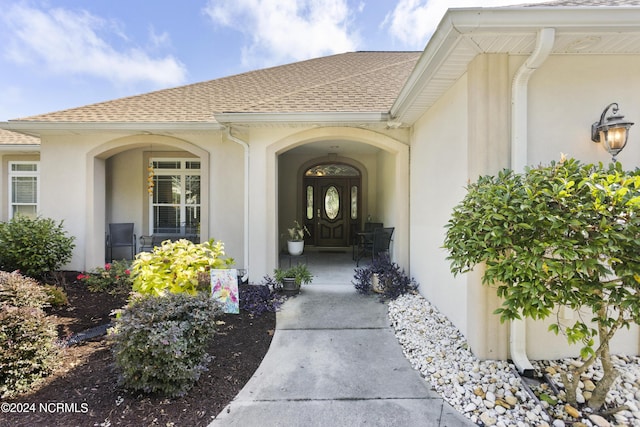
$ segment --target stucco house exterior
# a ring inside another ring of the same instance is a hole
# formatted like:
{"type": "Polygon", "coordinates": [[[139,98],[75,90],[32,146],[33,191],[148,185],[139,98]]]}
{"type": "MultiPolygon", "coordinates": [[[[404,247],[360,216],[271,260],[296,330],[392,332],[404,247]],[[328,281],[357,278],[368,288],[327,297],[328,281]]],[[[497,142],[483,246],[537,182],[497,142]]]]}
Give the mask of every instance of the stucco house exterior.
{"type": "MultiPolygon", "coordinates": [[[[480,271],[453,278],[441,246],[451,210],[464,196],[466,183],[505,168],[518,169],[559,159],[561,152],[586,162],[609,162],[610,156],[590,139],[590,129],[607,105],[617,101],[628,120],[640,121],[640,1],[563,1],[531,6],[448,10],[423,52],[354,52],[319,58],[176,88],[0,123],[0,185],[0,220],[7,220],[15,209],[36,209],[43,216],[61,219],[78,241],[69,269],[87,269],[101,264],[105,259],[104,238],[108,223],[134,222],[137,236],[152,234],[167,226],[195,230],[202,241],[212,237],[224,241],[227,253],[256,281],[276,267],[286,228],[296,219],[309,222],[315,231],[309,244],[347,247],[354,229],[370,218],[395,227],[393,256],[420,284],[420,291],[460,328],[479,358],[513,358],[525,370],[528,358],[553,358],[577,354],[578,349],[566,347],[564,338],[549,334],[546,323],[527,321],[502,325],[492,312],[500,305],[493,290],[480,285],[480,271]],[[21,174],[35,178],[39,189],[34,208],[17,206],[12,201],[10,182],[21,174]],[[345,214],[337,226],[322,215],[321,203],[329,183],[338,191],[345,214]],[[326,173],[333,174],[333,181],[315,179],[326,173]]],[[[640,130],[632,129],[629,144],[617,159],[629,170],[640,165],[640,130]]],[[[639,329],[633,328],[614,341],[613,351],[635,354],[639,353],[639,329]]]]}

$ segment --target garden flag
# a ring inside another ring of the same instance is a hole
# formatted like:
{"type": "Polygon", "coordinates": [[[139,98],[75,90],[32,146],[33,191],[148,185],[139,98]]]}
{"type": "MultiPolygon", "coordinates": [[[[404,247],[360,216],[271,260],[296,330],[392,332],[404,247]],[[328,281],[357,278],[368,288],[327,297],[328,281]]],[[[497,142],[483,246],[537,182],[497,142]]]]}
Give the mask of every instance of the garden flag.
{"type": "Polygon", "coordinates": [[[215,269],[211,271],[211,281],[212,297],[222,303],[224,312],[227,313],[239,314],[239,299],[237,273],[237,269],[215,269]]]}

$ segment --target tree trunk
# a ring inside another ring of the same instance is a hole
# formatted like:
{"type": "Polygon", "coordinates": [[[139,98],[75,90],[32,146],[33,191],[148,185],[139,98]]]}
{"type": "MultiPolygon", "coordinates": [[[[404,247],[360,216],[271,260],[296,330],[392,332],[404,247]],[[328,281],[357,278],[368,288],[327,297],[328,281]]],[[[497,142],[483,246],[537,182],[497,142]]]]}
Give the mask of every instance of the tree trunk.
{"type": "Polygon", "coordinates": [[[604,326],[599,322],[598,326],[600,342],[600,358],[603,369],[603,377],[597,384],[588,403],[588,405],[591,409],[598,410],[604,405],[607,394],[615,380],[619,374],[612,364],[611,359],[608,336],[609,336],[608,332],[604,326]]]}
{"type": "Polygon", "coordinates": [[[566,402],[573,406],[577,406],[577,389],[579,382],[580,375],[578,374],[577,369],[572,372],[572,378],[570,381],[566,372],[560,372],[560,377],[565,389],[565,398],[566,402]]]}

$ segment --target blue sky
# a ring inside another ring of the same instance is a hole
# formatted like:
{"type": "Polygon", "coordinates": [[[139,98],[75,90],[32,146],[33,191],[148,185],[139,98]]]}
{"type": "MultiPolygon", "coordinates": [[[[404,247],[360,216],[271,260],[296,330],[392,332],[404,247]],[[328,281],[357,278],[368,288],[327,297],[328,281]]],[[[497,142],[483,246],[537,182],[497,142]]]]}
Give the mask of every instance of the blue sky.
{"type": "Polygon", "coordinates": [[[349,51],[376,50],[422,50],[448,7],[498,6],[525,3],[513,0],[208,0],[167,1],[159,0],[0,0],[0,121],[55,111],[186,84],[204,81],[256,69],[349,51]]]}

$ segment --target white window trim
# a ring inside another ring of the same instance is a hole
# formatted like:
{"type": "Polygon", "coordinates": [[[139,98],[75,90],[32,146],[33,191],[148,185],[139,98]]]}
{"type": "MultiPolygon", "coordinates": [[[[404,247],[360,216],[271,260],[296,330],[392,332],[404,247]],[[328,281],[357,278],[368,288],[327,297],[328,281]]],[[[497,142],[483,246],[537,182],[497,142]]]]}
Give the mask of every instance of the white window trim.
{"type": "Polygon", "coordinates": [[[37,215],[40,211],[39,207],[41,190],[40,192],[40,161],[8,161],[8,217],[9,219],[13,218],[14,205],[35,205],[37,215]],[[36,177],[36,200],[35,204],[13,203],[13,177],[36,177]],[[13,171],[13,165],[18,165],[19,164],[31,164],[36,166],[36,171],[13,171]]]}
{"type": "MultiPolygon", "coordinates": [[[[149,159],[149,164],[153,164],[155,162],[180,162],[180,169],[154,169],[154,176],[171,175],[181,175],[181,201],[179,205],[180,209],[180,218],[182,219],[186,218],[186,206],[200,207],[202,210],[202,194],[200,194],[200,199],[201,203],[197,204],[187,204],[185,201],[184,196],[186,192],[186,180],[183,178],[188,175],[192,176],[196,175],[202,177],[201,173],[201,169],[187,169],[185,163],[188,162],[202,162],[199,158],[165,157],[154,157],[149,159]]],[[[155,223],[154,211],[153,192],[149,193],[149,235],[153,235],[155,223]]],[[[185,230],[181,230],[183,235],[185,230]]]]}

